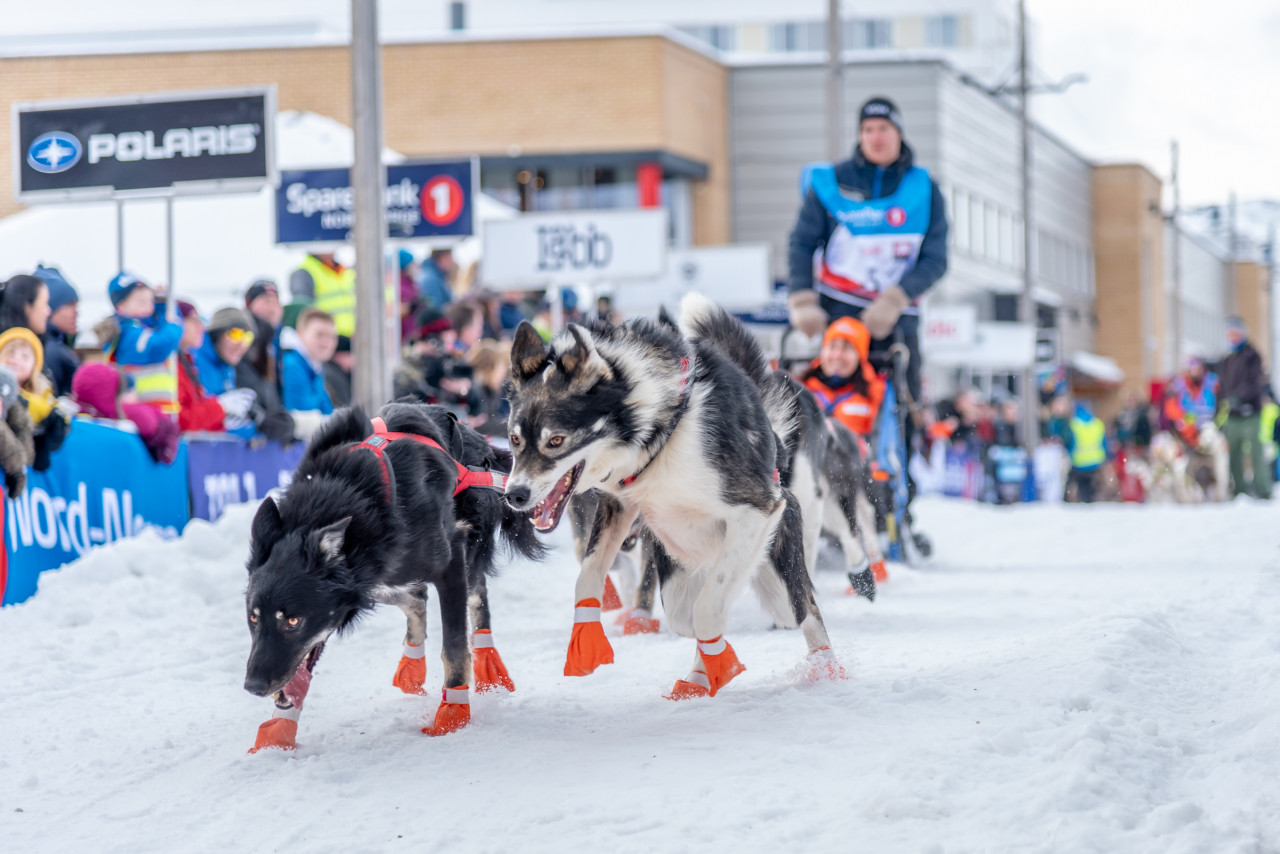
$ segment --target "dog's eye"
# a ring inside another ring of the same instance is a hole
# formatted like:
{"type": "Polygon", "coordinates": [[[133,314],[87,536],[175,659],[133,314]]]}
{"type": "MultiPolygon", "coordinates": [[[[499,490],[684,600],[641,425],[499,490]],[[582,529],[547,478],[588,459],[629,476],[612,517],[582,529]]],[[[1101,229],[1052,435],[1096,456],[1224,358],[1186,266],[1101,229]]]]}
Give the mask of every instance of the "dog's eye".
{"type": "Polygon", "coordinates": [[[511,446],[520,446],[520,439],[516,434],[512,434],[509,439],[511,446]]]}
{"type": "Polygon", "coordinates": [[[293,617],[289,617],[286,622],[289,628],[297,628],[300,623],[300,618],[295,616],[293,617]]]}
{"type": "Polygon", "coordinates": [[[551,447],[558,447],[562,445],[564,441],[564,436],[557,435],[550,438],[547,444],[551,447]]]}

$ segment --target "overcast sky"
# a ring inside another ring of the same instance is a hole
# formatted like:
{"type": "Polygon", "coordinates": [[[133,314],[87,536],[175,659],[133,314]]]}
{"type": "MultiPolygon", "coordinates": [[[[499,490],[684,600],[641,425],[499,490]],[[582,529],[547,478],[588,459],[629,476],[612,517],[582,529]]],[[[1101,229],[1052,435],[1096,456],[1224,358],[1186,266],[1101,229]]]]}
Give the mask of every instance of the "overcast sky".
{"type": "MultiPolygon", "coordinates": [[[[1280,198],[1280,0],[1026,0],[1037,32],[1033,62],[1044,80],[1055,80],[1074,72],[1087,74],[1090,82],[1072,87],[1066,94],[1044,94],[1033,100],[1033,115],[1087,157],[1103,161],[1139,161],[1164,178],[1169,173],[1169,141],[1180,139],[1183,202],[1188,205],[1224,202],[1232,189],[1243,199],[1280,198]]],[[[63,0],[53,18],[44,4],[22,4],[6,10],[0,29],[0,48],[29,33],[56,31],[96,32],[196,26],[233,27],[253,24],[304,38],[309,26],[326,32],[346,26],[347,0],[84,0],[63,0]],[[57,20],[69,22],[62,31],[57,20]]],[[[383,24],[422,19],[426,11],[422,0],[381,0],[383,24]]],[[[844,13],[857,15],[859,0],[844,0],[844,13]]],[[[930,0],[940,14],[949,10],[948,0],[930,0]]]]}
{"type": "Polygon", "coordinates": [[[1028,0],[1028,13],[1038,22],[1040,55],[1032,62],[1050,80],[1077,71],[1091,78],[1062,95],[1043,94],[1034,100],[1034,114],[1087,156],[1106,161],[1132,160],[1143,162],[1164,178],[1169,174],[1169,140],[1179,139],[1183,205],[1223,202],[1232,189],[1241,199],[1280,198],[1280,3],[1275,0],[1140,0],[1028,0]]]}

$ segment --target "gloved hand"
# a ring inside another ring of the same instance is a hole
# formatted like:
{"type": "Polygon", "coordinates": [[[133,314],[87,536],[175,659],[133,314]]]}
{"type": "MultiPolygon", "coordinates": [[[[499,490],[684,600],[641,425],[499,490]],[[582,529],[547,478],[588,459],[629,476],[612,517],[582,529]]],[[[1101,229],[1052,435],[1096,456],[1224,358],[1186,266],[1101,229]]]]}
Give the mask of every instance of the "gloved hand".
{"type": "Polygon", "coordinates": [[[239,388],[219,394],[217,398],[227,417],[227,429],[233,429],[230,423],[233,419],[243,422],[247,420],[250,411],[256,399],[256,391],[246,388],[239,388]]]}
{"type": "Polygon", "coordinates": [[[55,406],[55,410],[65,418],[69,423],[79,413],[80,409],[79,404],[69,396],[62,396],[57,398],[55,406]]]}
{"type": "Polygon", "coordinates": [[[878,340],[886,338],[891,334],[900,316],[910,303],[910,299],[900,286],[894,285],[880,294],[862,313],[861,318],[873,339],[878,340]]]}
{"type": "Polygon", "coordinates": [[[818,303],[818,294],[810,289],[792,292],[788,297],[788,304],[791,326],[807,337],[812,337],[824,331],[829,321],[826,312],[822,310],[818,303]]]}

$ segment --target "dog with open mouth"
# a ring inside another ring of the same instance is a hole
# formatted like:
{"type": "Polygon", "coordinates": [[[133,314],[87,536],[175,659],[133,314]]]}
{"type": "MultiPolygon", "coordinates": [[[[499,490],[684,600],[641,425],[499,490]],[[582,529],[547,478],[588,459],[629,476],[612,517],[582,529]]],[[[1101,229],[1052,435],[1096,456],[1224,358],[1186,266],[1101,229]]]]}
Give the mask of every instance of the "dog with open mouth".
{"type": "Polygon", "coordinates": [[[314,438],[281,499],[265,498],[252,523],[245,613],[252,640],[243,687],[253,695],[274,697],[275,713],[260,729],[254,749],[295,747],[298,719],[314,669],[327,640],[347,629],[377,604],[396,605],[407,617],[404,651],[392,683],[406,693],[424,694],[427,588],[436,588],[440,606],[445,695],[426,734],[439,735],[464,727],[470,718],[470,689],[515,688],[492,641],[486,579],[493,571],[500,546],[529,559],[544,555],[528,516],[514,512],[501,498],[511,459],[508,452],[493,447],[440,406],[400,403],[386,405],[372,421],[358,408],[338,410],[314,438]]]}
{"type": "Polygon", "coordinates": [[[575,493],[595,489],[600,497],[575,590],[575,622],[565,666],[565,675],[585,675],[613,659],[599,619],[606,573],[638,516],[649,534],[667,622],[678,633],[698,640],[693,668],[668,694],[673,700],[715,695],[744,668],[723,635],[731,602],[748,583],[780,626],[801,627],[809,648],[814,678],[844,676],[834,656],[807,571],[799,502],[780,480],[779,463],[787,464],[783,437],[793,432],[794,391],[771,372],[758,344],[741,324],[696,292],[684,298],[679,332],[643,318],[620,325],[570,326],[547,345],[527,322],[517,329],[512,351],[509,431],[514,463],[505,498],[514,509],[529,513],[538,531],[554,530],[575,493]]]}

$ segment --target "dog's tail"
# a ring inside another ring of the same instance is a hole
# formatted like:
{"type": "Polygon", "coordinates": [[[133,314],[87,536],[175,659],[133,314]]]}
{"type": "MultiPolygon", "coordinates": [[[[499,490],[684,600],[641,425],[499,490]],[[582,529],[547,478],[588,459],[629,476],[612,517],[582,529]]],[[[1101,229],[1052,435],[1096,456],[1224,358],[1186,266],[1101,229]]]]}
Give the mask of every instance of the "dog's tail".
{"type": "Polygon", "coordinates": [[[759,344],[746,327],[722,308],[700,293],[690,292],[682,300],[680,328],[685,337],[694,342],[706,339],[727,355],[748,376],[758,389],[771,426],[783,444],[789,448],[794,445],[799,415],[793,388],[788,378],[773,371],[759,344]]]}
{"type": "Polygon", "coordinates": [[[762,390],[770,367],[759,344],[745,327],[722,308],[700,293],[691,292],[682,299],[681,309],[680,330],[692,343],[702,340],[709,341],[726,354],[762,390]]]}

